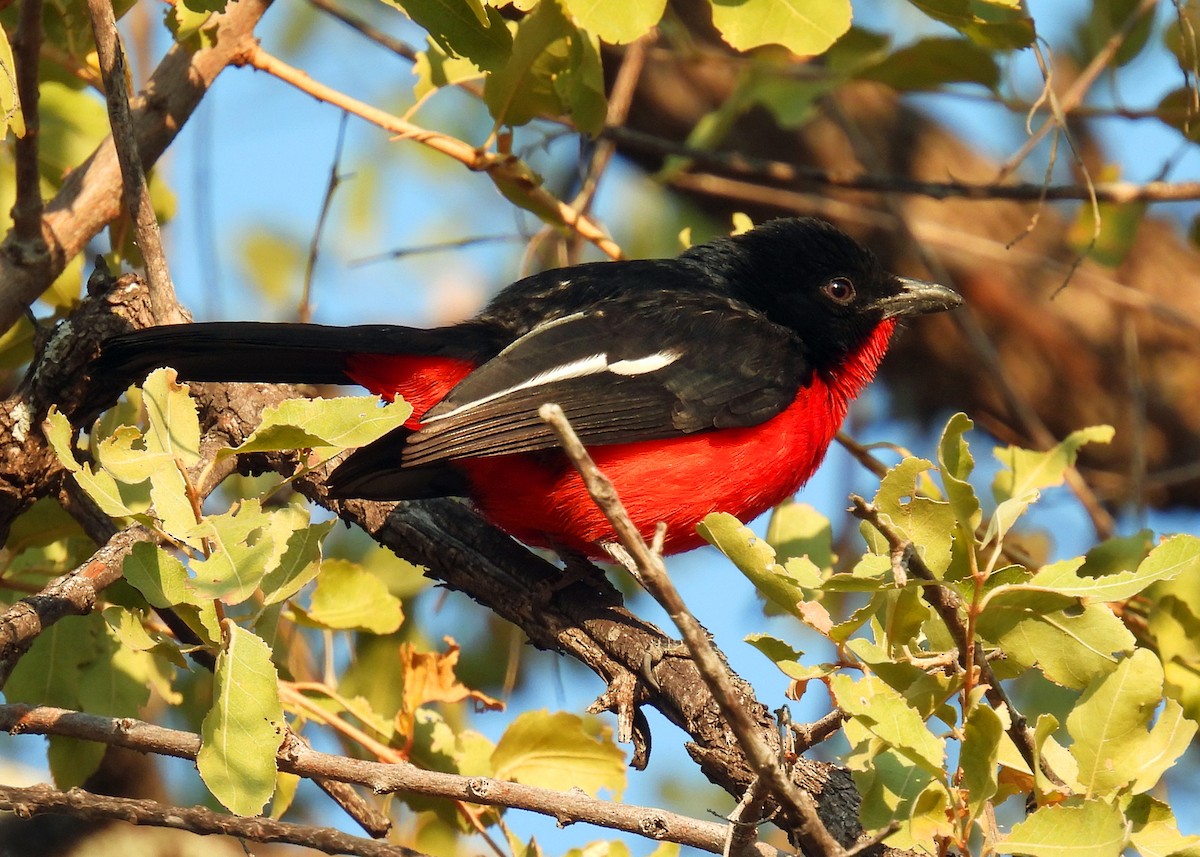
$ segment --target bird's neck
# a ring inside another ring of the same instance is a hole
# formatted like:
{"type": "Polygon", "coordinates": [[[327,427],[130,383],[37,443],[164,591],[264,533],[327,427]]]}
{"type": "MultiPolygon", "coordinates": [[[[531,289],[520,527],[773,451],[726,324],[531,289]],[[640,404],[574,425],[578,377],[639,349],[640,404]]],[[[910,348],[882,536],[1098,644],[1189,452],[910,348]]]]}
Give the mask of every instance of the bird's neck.
{"type": "Polygon", "coordinates": [[[886,353],[896,326],[896,319],[888,319],[881,322],[855,351],[850,352],[845,359],[837,368],[823,373],[827,385],[843,411],[873,379],[886,353]]]}

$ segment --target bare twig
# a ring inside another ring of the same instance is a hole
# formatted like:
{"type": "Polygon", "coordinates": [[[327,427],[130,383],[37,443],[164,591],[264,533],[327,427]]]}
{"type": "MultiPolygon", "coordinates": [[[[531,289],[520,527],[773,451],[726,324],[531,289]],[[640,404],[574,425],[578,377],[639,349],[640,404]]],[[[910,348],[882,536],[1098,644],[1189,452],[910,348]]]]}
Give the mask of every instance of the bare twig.
{"type": "MultiPolygon", "coordinates": [[[[561,792],[516,783],[423,770],[409,763],[379,763],[318,752],[289,736],[276,756],[280,770],[310,778],[319,776],[365,786],[380,794],[405,791],[484,805],[522,809],[555,818],[561,825],[584,822],[664,841],[671,841],[719,854],[725,838],[726,825],[694,819],[655,808],[608,802],[575,791],[561,792]]],[[[116,719],[42,706],[12,704],[0,706],[0,729],[15,734],[63,735],[177,758],[194,759],[200,747],[200,735],[162,727],[129,718],[116,719]]],[[[760,843],[753,849],[757,857],[780,857],[775,848],[760,843]]]]}
{"type": "Polygon", "coordinates": [[[153,801],[99,795],[76,788],[64,793],[45,785],[23,788],[0,785],[0,808],[25,817],[46,813],[66,813],[90,821],[119,820],[133,824],[172,828],[203,835],[228,835],[255,842],[276,842],[301,845],[331,854],[348,854],[363,857],[426,857],[423,853],[410,848],[352,836],[330,828],[283,822],[261,817],[245,818],[219,813],[203,807],[166,806],[153,801]]]}
{"type": "Polygon", "coordinates": [[[375,27],[367,21],[347,11],[329,0],[308,0],[312,5],[330,15],[374,42],[410,62],[415,62],[418,55],[418,50],[407,43],[395,38],[383,31],[375,27]]]}
{"type": "Polygon", "coordinates": [[[103,79],[112,134],[123,179],[124,203],[134,225],[136,239],[144,261],[152,308],[157,322],[166,323],[179,321],[174,290],[162,245],[160,232],[147,185],[126,86],[126,60],[117,30],[111,0],[87,0],[103,79]]]}
{"type": "Polygon", "coordinates": [[[42,221],[44,206],[40,188],[39,151],[39,57],[43,37],[42,26],[43,0],[22,0],[17,28],[13,36],[12,45],[16,79],[15,84],[26,131],[16,139],[14,148],[16,196],[12,210],[14,247],[20,254],[21,264],[42,265],[49,259],[42,221]]]}
{"type": "Polygon", "coordinates": [[[414,140],[457,160],[473,171],[486,172],[496,181],[525,195],[534,207],[553,211],[557,222],[573,230],[613,259],[621,258],[621,249],[593,221],[553,195],[537,182],[526,165],[514,155],[482,150],[456,137],[423,128],[349,96],[314,80],[302,71],[291,66],[255,45],[241,54],[240,63],[272,75],[321,101],[327,102],[401,137],[414,140]]]}
{"type": "Polygon", "coordinates": [[[566,454],[581,476],[590,496],[612,525],[621,545],[636,565],[644,587],[666,610],[676,625],[704,681],[755,772],[792,817],[798,842],[807,854],[843,857],[846,852],[822,821],[811,796],[791,781],[772,748],[762,739],[739,700],[727,668],[713,648],[706,631],[689,611],[671,582],[660,554],[653,552],[632,522],[613,486],[594,463],[558,405],[546,404],[539,409],[539,416],[554,429],[566,454]]]}
{"type": "MultiPolygon", "coordinates": [[[[1019,420],[1025,432],[1036,444],[1045,449],[1053,447],[1056,440],[1034,408],[1005,372],[999,354],[970,305],[953,315],[953,320],[963,335],[990,368],[990,373],[1011,413],[1019,420]]],[[[1091,520],[1097,535],[1102,539],[1110,538],[1115,529],[1115,522],[1073,465],[1067,468],[1065,478],[1091,520]]],[[[952,286],[952,276],[940,258],[917,241],[905,215],[895,199],[883,197],[884,206],[896,217],[897,227],[917,256],[938,282],[952,286]]],[[[831,108],[831,117],[840,125],[857,155],[866,164],[879,164],[882,160],[868,138],[851,118],[835,108],[831,108]]]]}
{"type": "MultiPolygon", "coordinates": [[[[625,127],[607,127],[603,135],[629,148],[661,155],[682,156],[699,166],[733,175],[795,185],[907,195],[925,196],[936,199],[956,198],[989,203],[999,199],[1034,202],[1041,200],[1092,200],[1092,189],[1080,184],[1047,185],[1043,183],[1017,182],[976,183],[957,181],[928,181],[867,171],[824,170],[800,166],[787,162],[753,157],[734,152],[722,152],[700,149],[625,127]]],[[[1116,203],[1147,202],[1182,202],[1200,199],[1200,182],[1143,182],[1115,181],[1096,183],[1093,187],[1097,201],[1116,203]]]]}
{"type": "MultiPolygon", "coordinates": [[[[1157,5],[1157,0],[1143,0],[1112,35],[1058,101],[1055,112],[1060,116],[1071,111],[1081,102],[1092,85],[1110,66],[1111,61],[1138,22],[1157,5]]],[[[1032,133],[1020,149],[1001,166],[997,179],[1002,180],[1016,169],[1050,130],[1059,126],[1057,116],[1052,116],[1032,133]]]]}
{"type": "Polygon", "coordinates": [[[343,113],[341,118],[331,167],[316,226],[310,243],[304,276],[302,296],[297,313],[297,319],[301,322],[311,322],[312,312],[311,298],[313,277],[319,253],[320,242],[331,207],[333,196],[343,179],[340,173],[340,168],[345,139],[345,133],[349,114],[343,113]]]}

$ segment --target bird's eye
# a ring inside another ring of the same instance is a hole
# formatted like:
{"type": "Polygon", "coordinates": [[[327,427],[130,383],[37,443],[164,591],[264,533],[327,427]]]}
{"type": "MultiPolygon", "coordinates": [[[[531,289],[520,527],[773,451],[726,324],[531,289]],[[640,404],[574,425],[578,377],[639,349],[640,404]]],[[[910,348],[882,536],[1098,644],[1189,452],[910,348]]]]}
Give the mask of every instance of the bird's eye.
{"type": "Polygon", "coordinates": [[[856,291],[852,282],[844,277],[836,277],[825,283],[822,287],[823,293],[835,303],[842,305],[846,305],[853,301],[856,295],[856,291]]]}

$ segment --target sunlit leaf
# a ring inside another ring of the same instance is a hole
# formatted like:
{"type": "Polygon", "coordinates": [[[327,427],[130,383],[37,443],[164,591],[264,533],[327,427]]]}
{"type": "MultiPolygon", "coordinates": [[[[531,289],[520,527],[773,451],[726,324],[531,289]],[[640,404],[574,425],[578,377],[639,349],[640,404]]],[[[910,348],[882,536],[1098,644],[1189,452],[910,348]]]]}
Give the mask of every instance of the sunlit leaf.
{"type": "Polygon", "coordinates": [[[259,813],[274,791],[276,774],[276,751],[282,740],[283,713],[278,694],[277,675],[268,646],[259,638],[227,619],[222,624],[225,641],[217,660],[213,703],[201,726],[201,747],[196,760],[198,770],[207,787],[222,805],[238,815],[251,816],[259,813]]]}

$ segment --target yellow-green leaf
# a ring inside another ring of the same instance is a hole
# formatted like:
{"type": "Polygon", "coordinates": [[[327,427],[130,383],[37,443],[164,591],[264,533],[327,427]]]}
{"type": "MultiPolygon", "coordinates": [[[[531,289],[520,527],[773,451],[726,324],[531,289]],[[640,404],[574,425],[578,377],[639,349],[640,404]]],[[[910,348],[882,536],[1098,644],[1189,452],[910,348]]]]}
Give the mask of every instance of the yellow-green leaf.
{"type": "Polygon", "coordinates": [[[598,736],[591,734],[580,717],[564,712],[551,713],[543,710],[523,713],[505,731],[492,754],[492,765],[497,778],[562,791],[577,788],[593,796],[597,795],[600,789],[609,789],[618,801],[625,784],[624,756],[605,727],[598,736]]]}
{"type": "Polygon", "coordinates": [[[737,3],[726,0],[713,0],[713,22],[725,40],[735,49],[744,51],[769,44],[779,44],[796,54],[808,56],[822,54],[850,28],[852,13],[850,0],[743,0],[737,3]]]}
{"type": "Polygon", "coordinates": [[[245,816],[257,815],[274,792],[277,769],[275,755],[282,739],[283,713],[278,694],[278,679],[269,648],[264,641],[227,619],[222,624],[225,641],[217,660],[213,703],[201,726],[202,745],[196,760],[199,773],[213,796],[232,812],[245,816]]]}

